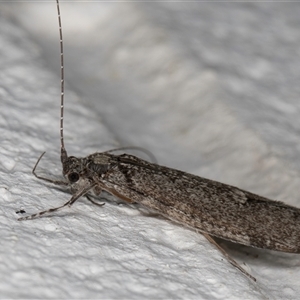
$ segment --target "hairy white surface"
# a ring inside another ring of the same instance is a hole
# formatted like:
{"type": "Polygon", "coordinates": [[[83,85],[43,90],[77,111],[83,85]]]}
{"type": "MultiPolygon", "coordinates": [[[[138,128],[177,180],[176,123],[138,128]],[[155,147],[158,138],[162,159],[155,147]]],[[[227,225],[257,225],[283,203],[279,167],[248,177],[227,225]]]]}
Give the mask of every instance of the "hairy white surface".
{"type": "MultiPolygon", "coordinates": [[[[86,3],[61,4],[63,22],[67,80],[65,123],[65,142],[69,155],[84,156],[93,152],[122,145],[142,146],[153,152],[161,164],[230,184],[300,207],[299,189],[300,167],[296,160],[300,149],[299,136],[299,41],[298,19],[300,7],[297,3],[129,3],[86,3]]],[[[134,207],[108,202],[102,209],[82,199],[72,207],[50,217],[18,223],[16,211],[23,209],[28,213],[60,205],[69,199],[69,194],[34,178],[30,171],[41,152],[47,151],[38,171],[59,178],[61,173],[59,157],[59,58],[56,7],[54,3],[2,3],[0,7],[0,91],[1,95],[0,126],[0,192],[1,198],[0,223],[1,245],[0,284],[1,298],[47,298],[164,299],[168,298],[201,299],[255,299],[276,298],[295,299],[299,294],[300,257],[226,244],[229,251],[259,282],[253,283],[228,263],[221,254],[199,234],[162,219],[143,215],[134,207]]]]}

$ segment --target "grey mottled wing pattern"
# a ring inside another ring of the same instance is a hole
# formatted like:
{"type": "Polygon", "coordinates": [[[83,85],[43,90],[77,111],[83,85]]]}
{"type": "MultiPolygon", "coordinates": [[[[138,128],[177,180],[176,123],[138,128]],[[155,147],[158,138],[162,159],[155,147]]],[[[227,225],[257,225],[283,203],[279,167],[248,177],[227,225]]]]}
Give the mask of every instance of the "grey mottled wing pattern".
{"type": "Polygon", "coordinates": [[[217,237],[247,245],[287,252],[300,253],[300,238],[299,234],[300,224],[300,210],[277,201],[273,201],[229,185],[224,184],[203,178],[180,171],[147,162],[133,156],[124,154],[119,156],[111,155],[112,163],[111,172],[107,172],[102,181],[105,185],[128,198],[158,212],[172,220],[217,237]]]}

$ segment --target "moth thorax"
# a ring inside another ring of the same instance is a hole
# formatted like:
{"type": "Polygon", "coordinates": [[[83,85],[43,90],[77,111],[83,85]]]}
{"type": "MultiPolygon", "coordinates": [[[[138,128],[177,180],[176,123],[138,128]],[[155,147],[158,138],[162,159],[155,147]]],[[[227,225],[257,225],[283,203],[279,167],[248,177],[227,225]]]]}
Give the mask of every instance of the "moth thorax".
{"type": "Polygon", "coordinates": [[[104,154],[98,153],[94,155],[89,159],[95,164],[105,165],[110,163],[110,157],[104,154]]]}

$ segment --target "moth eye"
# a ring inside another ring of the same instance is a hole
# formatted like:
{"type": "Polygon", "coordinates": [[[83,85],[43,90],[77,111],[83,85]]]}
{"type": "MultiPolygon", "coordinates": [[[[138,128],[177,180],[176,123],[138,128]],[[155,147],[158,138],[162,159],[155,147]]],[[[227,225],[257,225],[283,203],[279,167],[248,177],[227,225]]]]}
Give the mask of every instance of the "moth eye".
{"type": "Polygon", "coordinates": [[[68,175],[68,180],[72,183],[74,183],[78,181],[79,179],[79,174],[75,172],[73,172],[68,175]]]}

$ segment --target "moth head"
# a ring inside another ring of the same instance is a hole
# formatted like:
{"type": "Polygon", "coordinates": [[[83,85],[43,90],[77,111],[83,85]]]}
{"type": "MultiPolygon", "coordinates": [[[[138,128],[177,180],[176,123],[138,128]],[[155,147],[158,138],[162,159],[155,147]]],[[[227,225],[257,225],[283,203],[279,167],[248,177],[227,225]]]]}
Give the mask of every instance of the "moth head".
{"type": "Polygon", "coordinates": [[[80,178],[83,173],[84,169],[84,159],[80,158],[75,158],[77,157],[69,156],[63,163],[63,174],[68,181],[72,184],[73,184],[79,181],[80,178]]]}

